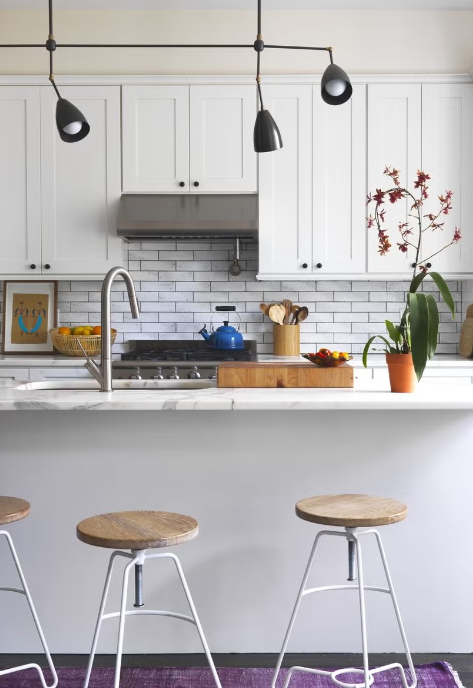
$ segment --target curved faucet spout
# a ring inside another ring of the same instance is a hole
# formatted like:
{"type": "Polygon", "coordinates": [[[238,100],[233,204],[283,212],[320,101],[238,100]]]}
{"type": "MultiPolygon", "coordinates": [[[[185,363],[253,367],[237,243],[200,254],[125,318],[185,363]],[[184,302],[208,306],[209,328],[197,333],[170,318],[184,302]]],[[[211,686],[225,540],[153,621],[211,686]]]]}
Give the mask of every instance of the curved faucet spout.
{"type": "Polygon", "coordinates": [[[140,314],[134,284],[131,276],[125,268],[121,267],[114,267],[106,275],[102,286],[101,301],[101,392],[112,392],[112,367],[111,344],[111,290],[113,282],[117,276],[121,276],[124,280],[126,284],[131,311],[133,319],[138,319],[140,314]]]}

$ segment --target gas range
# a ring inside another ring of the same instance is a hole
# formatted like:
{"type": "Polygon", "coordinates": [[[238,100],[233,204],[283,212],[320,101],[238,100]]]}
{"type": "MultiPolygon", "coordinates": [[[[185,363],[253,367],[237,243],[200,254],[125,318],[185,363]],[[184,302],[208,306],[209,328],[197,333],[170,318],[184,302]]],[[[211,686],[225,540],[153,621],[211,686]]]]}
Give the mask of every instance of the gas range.
{"type": "Polygon", "coordinates": [[[244,340],[245,349],[239,350],[213,350],[204,341],[182,340],[134,340],[129,342],[130,346],[130,351],[121,355],[121,361],[113,361],[113,378],[118,379],[134,378],[138,376],[144,379],[157,378],[207,378],[216,379],[216,374],[219,363],[230,361],[257,361],[257,343],[253,340],[244,340]]]}

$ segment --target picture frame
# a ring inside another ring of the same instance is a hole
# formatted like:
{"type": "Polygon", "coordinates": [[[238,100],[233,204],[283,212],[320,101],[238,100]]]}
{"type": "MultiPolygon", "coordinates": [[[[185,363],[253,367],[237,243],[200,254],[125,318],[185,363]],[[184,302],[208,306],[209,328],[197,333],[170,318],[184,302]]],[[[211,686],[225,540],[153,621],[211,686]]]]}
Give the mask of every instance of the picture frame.
{"type": "Polygon", "coordinates": [[[50,329],[57,326],[58,311],[57,296],[57,281],[45,280],[39,280],[24,282],[17,280],[4,280],[1,353],[5,355],[41,355],[54,353],[54,347],[49,333],[50,329]]]}

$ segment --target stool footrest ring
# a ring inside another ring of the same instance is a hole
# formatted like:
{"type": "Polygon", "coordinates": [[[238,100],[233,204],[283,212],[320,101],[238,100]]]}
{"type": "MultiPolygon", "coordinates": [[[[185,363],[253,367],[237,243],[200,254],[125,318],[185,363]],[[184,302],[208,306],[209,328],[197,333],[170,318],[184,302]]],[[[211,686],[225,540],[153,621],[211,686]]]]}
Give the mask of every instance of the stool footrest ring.
{"type": "MultiPolygon", "coordinates": [[[[123,614],[126,616],[148,615],[163,616],[175,618],[194,624],[192,625],[196,625],[195,620],[191,617],[180,613],[167,611],[153,610],[140,609],[138,610],[128,610],[123,614]]],[[[106,613],[102,617],[103,620],[120,617],[120,612],[106,613]]]]}

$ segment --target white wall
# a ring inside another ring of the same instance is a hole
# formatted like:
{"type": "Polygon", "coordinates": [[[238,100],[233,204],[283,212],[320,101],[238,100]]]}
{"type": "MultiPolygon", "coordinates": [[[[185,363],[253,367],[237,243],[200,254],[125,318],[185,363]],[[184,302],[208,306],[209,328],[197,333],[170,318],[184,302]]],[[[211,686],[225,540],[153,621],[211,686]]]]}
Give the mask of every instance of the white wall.
{"type": "MultiPolygon", "coordinates": [[[[0,414],[0,471],[3,494],[17,495],[32,501],[31,517],[8,527],[16,542],[53,651],[88,653],[109,552],[80,543],[75,536],[75,524],[84,517],[103,512],[125,509],[159,509],[180,511],[198,518],[202,530],[196,540],[175,548],[183,563],[213,652],[278,652],[316,528],[294,516],[295,500],[317,493],[362,492],[391,496],[405,501],[410,506],[407,521],[381,529],[412,650],[427,652],[470,652],[473,642],[471,618],[473,557],[470,519],[473,429],[471,412],[258,412],[24,412],[0,414]]],[[[356,594],[331,593],[325,597],[307,599],[291,647],[292,651],[347,652],[359,650],[358,610],[356,594]]],[[[170,619],[131,620],[126,632],[125,650],[132,652],[200,652],[193,629],[170,619]]],[[[1,635],[4,653],[39,650],[23,600],[7,596],[2,599],[2,616],[9,630],[1,635]]],[[[370,595],[368,636],[374,652],[400,651],[401,647],[387,597],[370,595]]],[[[145,603],[185,611],[182,594],[171,575],[171,566],[154,562],[144,571],[145,603]]],[[[346,543],[330,541],[321,548],[323,558],[315,574],[315,581],[345,582],[347,574],[346,543]]],[[[371,584],[384,583],[371,542],[366,551],[366,579],[371,584]]],[[[99,651],[114,652],[116,624],[109,621],[99,651]]],[[[2,585],[15,584],[11,569],[4,566],[5,545],[1,543],[2,585]]],[[[116,608],[118,591],[115,586],[110,610],[116,608]]]]}
{"type": "MultiPolygon", "coordinates": [[[[335,61],[351,73],[469,73],[473,67],[473,11],[272,11],[264,12],[263,23],[264,37],[267,43],[277,43],[334,46],[335,61]]],[[[55,34],[58,42],[178,42],[253,43],[256,32],[256,13],[248,11],[96,11],[55,11],[55,34]]],[[[190,74],[254,73],[255,55],[252,50],[85,50],[65,49],[57,51],[55,71],[59,74],[190,74]]],[[[43,42],[47,39],[47,12],[35,10],[0,10],[0,43],[43,42]]],[[[263,55],[263,73],[321,73],[327,63],[326,54],[268,50],[263,55]]],[[[40,49],[6,50],[0,51],[0,74],[31,74],[46,73],[48,69],[48,55],[40,49]]]]}

